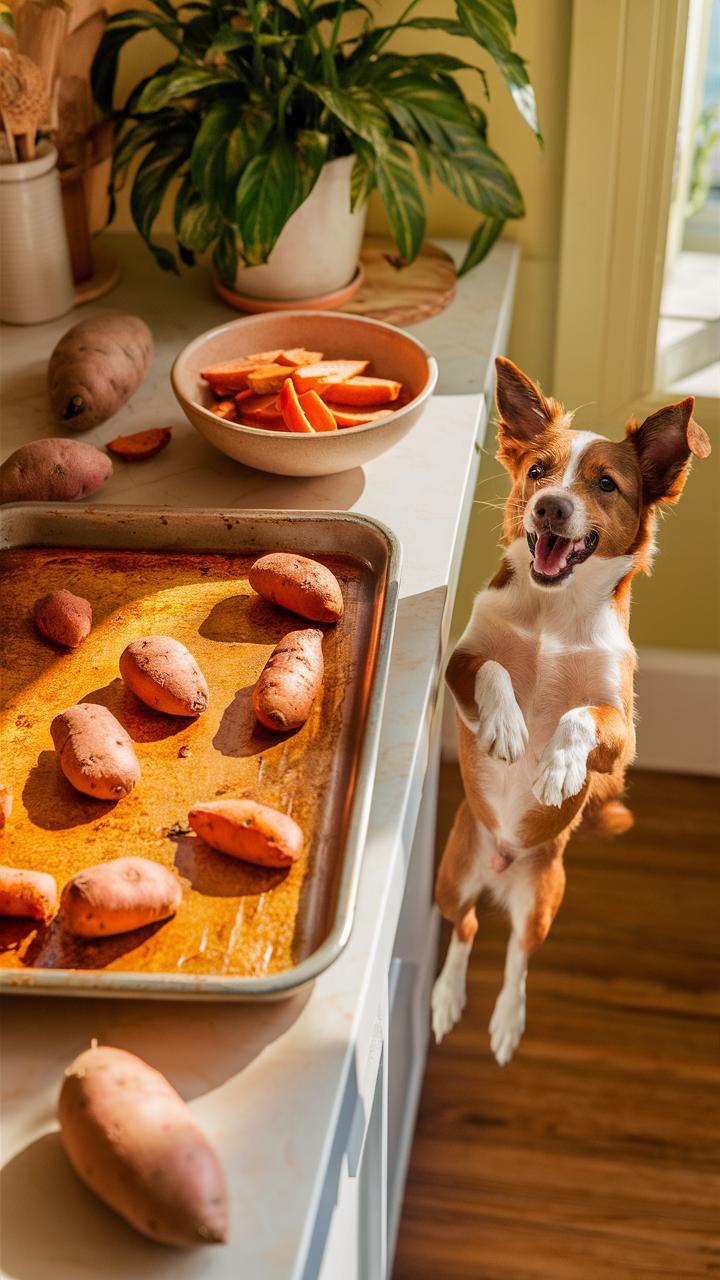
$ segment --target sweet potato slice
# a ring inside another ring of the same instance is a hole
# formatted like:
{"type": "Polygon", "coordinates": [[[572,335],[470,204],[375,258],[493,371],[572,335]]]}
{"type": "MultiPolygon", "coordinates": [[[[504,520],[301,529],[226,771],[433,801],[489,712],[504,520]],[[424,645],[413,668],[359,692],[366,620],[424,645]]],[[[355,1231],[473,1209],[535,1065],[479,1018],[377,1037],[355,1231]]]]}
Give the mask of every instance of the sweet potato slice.
{"type": "Polygon", "coordinates": [[[403,385],[394,380],[365,376],[359,376],[323,387],[323,397],[328,403],[352,406],[376,406],[397,400],[403,385]]]}
{"type": "Polygon", "coordinates": [[[305,365],[314,364],[323,360],[323,352],[310,351],[300,347],[281,351],[277,358],[278,363],[294,367],[305,365]]]}
{"type": "Polygon", "coordinates": [[[316,432],[337,430],[337,423],[333,413],[314,390],[305,393],[299,397],[299,403],[306,417],[316,432]]]}
{"type": "Polygon", "coordinates": [[[275,362],[280,354],[280,349],[251,354],[225,364],[211,367],[200,372],[200,377],[212,386],[220,386],[227,389],[237,391],[247,386],[247,376],[252,369],[275,362]]]}
{"type": "Polygon", "coordinates": [[[234,421],[236,417],[237,406],[234,399],[219,400],[215,405],[210,406],[210,411],[217,416],[227,420],[234,421]]]}
{"type": "Polygon", "coordinates": [[[236,400],[240,407],[239,411],[243,417],[253,420],[258,420],[280,416],[280,412],[277,394],[258,395],[251,392],[247,396],[243,392],[236,400]]]}
{"type": "Polygon", "coordinates": [[[362,374],[368,368],[369,360],[349,360],[339,359],[332,361],[321,361],[311,365],[303,366],[292,371],[292,378],[297,391],[301,394],[313,389],[317,389],[319,385],[346,380],[362,374]]]}
{"type": "Polygon", "coordinates": [[[339,428],[365,425],[390,416],[393,411],[390,407],[377,411],[351,411],[336,405],[333,409],[333,414],[339,428]]]}
{"type": "Polygon", "coordinates": [[[291,379],[287,377],[279,397],[279,405],[284,422],[289,430],[296,433],[314,433],[315,429],[306,416],[304,411],[300,404],[297,393],[291,379]]]}
{"type": "Polygon", "coordinates": [[[119,436],[107,444],[107,449],[115,455],[129,461],[143,460],[153,456],[161,451],[170,442],[172,434],[172,427],[167,427],[151,429],[125,436],[119,436]]]}
{"type": "Polygon", "coordinates": [[[274,393],[278,393],[291,372],[287,366],[277,363],[269,363],[252,370],[248,375],[248,387],[255,393],[259,395],[274,393]]]}

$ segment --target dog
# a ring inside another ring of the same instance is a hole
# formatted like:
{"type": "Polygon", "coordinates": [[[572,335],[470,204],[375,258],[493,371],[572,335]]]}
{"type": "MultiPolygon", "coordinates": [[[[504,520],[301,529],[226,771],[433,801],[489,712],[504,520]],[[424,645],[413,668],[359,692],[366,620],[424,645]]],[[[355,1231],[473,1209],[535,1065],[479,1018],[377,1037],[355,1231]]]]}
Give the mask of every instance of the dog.
{"type": "Polygon", "coordinates": [[[464,1009],[467,965],[477,927],[475,904],[485,889],[509,915],[511,926],[503,982],[489,1026],[492,1052],[501,1067],[509,1062],[524,1032],[527,958],[545,940],[565,892],[563,854],[572,833],[583,820],[602,834],[619,834],[632,826],[632,816],[621,800],[635,748],[633,680],[637,660],[628,632],[632,578],[651,567],[656,510],[679,499],[693,457],[704,458],[711,452],[707,435],[692,418],[693,397],[664,407],[641,423],[629,421],[624,439],[615,443],[595,433],[571,429],[572,416],[506,358],[496,359],[499,460],[511,474],[512,486],[504,511],[502,562],[491,582],[475,599],[471,619],[448,664],[446,679],[456,707],[460,766],[465,792],[440,862],[434,895],[441,912],[454,926],[445,962],[432,991],[432,1024],[438,1043],[459,1019],[464,1009]]]}

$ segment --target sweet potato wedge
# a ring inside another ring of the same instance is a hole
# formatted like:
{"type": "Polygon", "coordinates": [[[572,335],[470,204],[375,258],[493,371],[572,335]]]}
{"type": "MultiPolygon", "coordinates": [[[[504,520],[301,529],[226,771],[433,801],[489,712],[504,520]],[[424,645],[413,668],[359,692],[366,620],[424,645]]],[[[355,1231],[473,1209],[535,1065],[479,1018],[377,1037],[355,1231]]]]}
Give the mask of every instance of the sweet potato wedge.
{"type": "Polygon", "coordinates": [[[299,404],[306,418],[316,432],[331,431],[337,430],[337,423],[331,409],[325,404],[316,391],[312,390],[303,394],[299,398],[299,404]]]}
{"type": "Polygon", "coordinates": [[[188,824],[210,846],[226,854],[260,866],[286,869],[301,856],[303,849],[303,834],[299,826],[289,815],[250,799],[227,799],[198,804],[189,811],[188,824]]]}
{"type": "Polygon", "coordinates": [[[117,858],[80,870],[66,882],[61,896],[60,915],[63,926],[76,937],[101,938],[119,935],[166,919],[175,914],[182,900],[182,890],[179,880],[164,865],[142,857],[131,856],[117,858]]]}
{"type": "Polygon", "coordinates": [[[294,369],[291,374],[293,382],[299,394],[305,393],[331,381],[338,382],[363,374],[370,362],[366,360],[347,360],[339,359],[332,361],[324,361],[294,369]]]}
{"type": "Polygon", "coordinates": [[[313,621],[327,623],[335,623],[342,617],[344,608],[343,595],[337,578],[326,566],[315,560],[297,554],[276,552],[261,557],[253,563],[249,571],[248,580],[252,588],[269,601],[313,621]]]}
{"type": "Polygon", "coordinates": [[[161,428],[154,428],[124,436],[120,436],[109,442],[106,447],[111,453],[128,461],[144,460],[151,457],[158,453],[168,445],[172,436],[172,427],[168,426],[161,428]]]}
{"type": "Polygon", "coordinates": [[[342,406],[333,405],[333,415],[339,428],[365,425],[390,416],[393,411],[391,407],[375,411],[374,410],[356,411],[346,409],[342,406]]]}
{"type": "Polygon", "coordinates": [[[243,417],[252,420],[261,420],[280,416],[278,397],[276,393],[261,395],[250,392],[248,394],[240,393],[243,398],[236,397],[236,403],[240,406],[239,411],[243,417]]]}
{"type": "Polygon", "coordinates": [[[268,363],[268,364],[260,366],[249,372],[247,383],[248,387],[257,395],[263,395],[280,392],[285,381],[289,378],[291,370],[285,365],[277,363],[268,363]]]}
{"type": "Polygon", "coordinates": [[[225,420],[232,421],[236,420],[237,408],[235,399],[220,400],[215,404],[210,406],[210,411],[217,416],[225,420]]]}
{"type": "Polygon", "coordinates": [[[376,406],[397,400],[403,384],[392,380],[366,376],[358,376],[339,382],[334,382],[323,388],[323,397],[328,403],[352,406],[376,406]]]}
{"type": "Polygon", "coordinates": [[[225,364],[211,367],[200,372],[200,377],[212,386],[221,386],[228,390],[238,391],[247,386],[247,376],[252,369],[275,362],[280,354],[280,349],[251,354],[225,364]]]}
{"type": "Polygon", "coordinates": [[[316,363],[323,360],[323,352],[309,351],[303,348],[296,348],[281,351],[276,359],[278,363],[294,367],[316,363]]]}
{"type": "MultiPolygon", "coordinates": [[[[106,1204],[141,1233],[162,1244],[187,1248],[225,1242],[227,1236],[228,1198],[224,1172],[216,1153],[182,1098],[161,1074],[128,1051],[94,1044],[66,1069],[58,1104],[61,1141],[70,1162],[80,1179],[106,1204]]],[[[186,1270],[179,1262],[168,1268],[171,1274],[186,1270]]]]}
{"type": "Polygon", "coordinates": [[[315,429],[304,412],[300,404],[297,392],[291,378],[286,378],[278,399],[281,414],[286,426],[289,431],[297,433],[314,433],[315,429]]]}
{"type": "Polygon", "coordinates": [[[274,731],[283,732],[300,727],[308,718],[322,682],[324,671],[322,647],[322,633],[314,628],[289,633],[276,645],[253,690],[252,703],[256,717],[264,726],[274,731]]]}
{"type": "Polygon", "coordinates": [[[57,900],[57,885],[53,875],[28,869],[0,866],[0,916],[25,917],[41,920],[49,920],[54,912],[57,900]]]}

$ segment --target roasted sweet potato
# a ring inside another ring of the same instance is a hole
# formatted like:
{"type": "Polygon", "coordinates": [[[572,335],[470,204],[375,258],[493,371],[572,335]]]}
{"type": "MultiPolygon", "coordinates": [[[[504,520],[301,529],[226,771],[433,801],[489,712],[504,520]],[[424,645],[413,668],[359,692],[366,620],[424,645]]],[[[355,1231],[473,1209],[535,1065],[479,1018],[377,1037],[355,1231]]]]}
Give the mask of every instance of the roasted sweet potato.
{"type": "Polygon", "coordinates": [[[298,554],[275,552],[261,557],[253,563],[248,574],[248,580],[253,589],[271,602],[316,622],[335,623],[342,617],[344,606],[342,592],[337,578],[327,567],[312,559],[298,554]]]}
{"type": "Polygon", "coordinates": [[[67,648],[76,648],[90,633],[92,626],[92,607],[89,601],[66,590],[59,590],[43,597],[35,603],[33,613],[36,626],[43,636],[58,645],[67,648]]]}
{"type": "Polygon", "coordinates": [[[57,883],[52,875],[27,869],[0,866],[0,916],[25,917],[41,920],[49,920],[54,912],[57,900],[57,883]]]}
{"type": "Polygon", "coordinates": [[[151,636],[136,640],[127,646],[120,657],[120,673],[127,686],[147,705],[164,713],[179,716],[197,716],[207,708],[209,695],[206,681],[194,657],[179,641],[167,636],[151,636]]]}
{"type": "Polygon", "coordinates": [[[61,502],[82,499],[96,492],[112,475],[112,462],[103,452],[88,443],[62,438],[49,438],[32,441],[20,447],[5,460],[0,468],[0,502],[49,501],[61,502]]]}
{"type": "Polygon", "coordinates": [[[61,896],[60,914],[63,925],[73,935],[90,938],[115,936],[166,919],[176,913],[182,898],[182,889],[179,881],[165,866],[142,857],[128,856],[95,865],[78,872],[66,882],[61,896]]]}
{"type": "Polygon", "coordinates": [[[399,382],[381,378],[365,376],[358,376],[344,381],[333,382],[323,388],[323,397],[328,403],[352,406],[376,406],[397,400],[403,385],[399,382]]]}
{"type": "Polygon", "coordinates": [[[279,394],[278,401],[284,423],[288,430],[295,433],[314,433],[315,429],[304,412],[300,404],[297,392],[291,380],[287,378],[279,394]]]}
{"type": "Polygon", "coordinates": [[[194,805],[188,815],[189,826],[208,844],[223,853],[257,865],[278,868],[287,868],[301,856],[303,849],[303,835],[299,826],[289,815],[250,799],[226,799],[194,805]]]}
{"type": "Polygon", "coordinates": [[[121,1049],[94,1045],[78,1056],[66,1071],[57,1107],[62,1144],[77,1175],[95,1194],[139,1232],[160,1243],[184,1248],[224,1242],[227,1236],[228,1199],[224,1172],[216,1153],[183,1100],[161,1074],[134,1055],[121,1049]]]}
{"type": "Polygon", "coordinates": [[[52,353],[48,368],[48,384],[52,409],[58,420],[73,430],[86,430],[107,420],[133,395],[146,375],[153,352],[152,336],[146,323],[135,315],[105,315],[84,320],[73,327],[62,337],[52,353]]]}
{"type": "Polygon", "coordinates": [[[368,368],[369,360],[344,360],[340,359],[332,361],[321,361],[311,365],[306,365],[292,370],[291,376],[299,395],[331,381],[336,382],[349,379],[362,374],[368,368]]]}
{"type": "Polygon", "coordinates": [[[109,451],[127,461],[140,461],[154,456],[168,445],[172,436],[172,427],[168,426],[161,428],[154,428],[124,436],[120,436],[106,444],[109,451]]]}
{"type": "Polygon", "coordinates": [[[324,671],[322,647],[322,633],[314,628],[289,633],[276,645],[253,690],[252,703],[256,717],[267,728],[281,732],[300,727],[308,718],[322,682],[324,671]]]}
{"type": "Polygon", "coordinates": [[[117,800],[127,796],[140,779],[140,768],[130,736],[106,707],[91,703],[82,703],[71,707],[54,718],[50,730],[61,770],[70,783],[79,791],[97,800],[117,800]]]}
{"type": "Polygon", "coordinates": [[[332,410],[325,404],[316,391],[309,391],[299,397],[299,405],[306,418],[316,432],[331,431],[337,430],[337,424],[332,410]]]}

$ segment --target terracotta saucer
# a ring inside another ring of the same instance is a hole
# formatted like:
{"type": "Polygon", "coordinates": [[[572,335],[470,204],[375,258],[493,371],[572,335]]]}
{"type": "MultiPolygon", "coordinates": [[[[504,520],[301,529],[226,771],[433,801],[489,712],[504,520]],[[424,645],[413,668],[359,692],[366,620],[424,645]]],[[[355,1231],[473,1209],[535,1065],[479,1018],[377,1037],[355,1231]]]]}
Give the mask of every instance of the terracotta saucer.
{"type": "Polygon", "coordinates": [[[222,283],[216,275],[212,276],[217,293],[224,301],[237,310],[253,314],[267,313],[301,309],[324,310],[332,310],[338,308],[355,296],[364,281],[364,269],[359,263],[356,272],[350,282],[342,288],[320,296],[300,299],[284,300],[271,300],[241,294],[222,283]]]}

